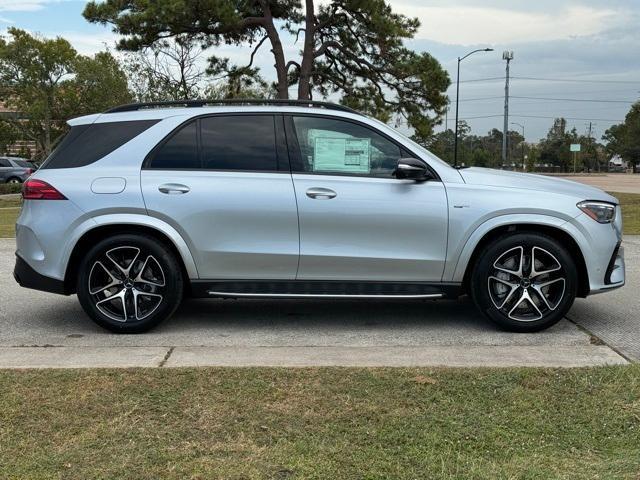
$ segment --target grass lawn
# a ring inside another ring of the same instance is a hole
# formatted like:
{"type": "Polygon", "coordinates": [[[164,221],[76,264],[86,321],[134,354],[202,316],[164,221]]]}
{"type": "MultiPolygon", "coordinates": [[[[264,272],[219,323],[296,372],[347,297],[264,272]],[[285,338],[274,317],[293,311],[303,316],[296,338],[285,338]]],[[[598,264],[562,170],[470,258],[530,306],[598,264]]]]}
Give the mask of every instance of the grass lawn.
{"type": "Polygon", "coordinates": [[[623,228],[625,234],[631,234],[640,235],[640,194],[622,193],[611,192],[611,194],[618,198],[622,207],[623,217],[623,228]]]}
{"type": "Polygon", "coordinates": [[[639,479],[640,469],[640,365],[583,369],[298,369],[242,368],[0,371],[0,478],[133,479],[233,478],[238,479],[325,479],[468,478],[639,479]]]}

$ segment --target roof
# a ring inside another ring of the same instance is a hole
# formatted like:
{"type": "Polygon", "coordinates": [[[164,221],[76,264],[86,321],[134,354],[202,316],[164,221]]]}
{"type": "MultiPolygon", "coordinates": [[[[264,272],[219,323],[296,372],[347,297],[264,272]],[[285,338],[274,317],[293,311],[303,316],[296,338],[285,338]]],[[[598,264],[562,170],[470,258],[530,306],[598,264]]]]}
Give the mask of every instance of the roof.
{"type": "Polygon", "coordinates": [[[364,117],[360,113],[345,106],[324,102],[289,100],[232,100],[218,101],[196,100],[193,101],[156,102],[125,105],[111,109],[103,113],[94,114],[76,118],[66,122],[72,126],[87,124],[95,122],[99,123],[144,120],[160,120],[171,117],[180,116],[188,118],[206,114],[223,113],[253,112],[258,113],[306,113],[313,111],[345,117],[364,117]]]}
{"type": "Polygon", "coordinates": [[[212,100],[203,99],[201,100],[181,100],[157,102],[149,102],[135,103],[118,106],[106,111],[105,113],[116,113],[141,110],[153,108],[177,108],[182,107],[193,108],[209,106],[294,106],[312,108],[320,108],[332,110],[346,111],[352,113],[359,113],[354,110],[345,106],[328,102],[305,100],[271,99],[234,99],[212,100]]]}

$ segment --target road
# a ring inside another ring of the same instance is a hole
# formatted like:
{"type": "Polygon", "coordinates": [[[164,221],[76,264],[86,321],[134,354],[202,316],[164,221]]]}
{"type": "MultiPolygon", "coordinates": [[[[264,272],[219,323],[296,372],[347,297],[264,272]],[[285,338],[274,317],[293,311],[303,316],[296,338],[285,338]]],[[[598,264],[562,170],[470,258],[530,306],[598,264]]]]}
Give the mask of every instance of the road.
{"type": "Polygon", "coordinates": [[[609,192],[631,193],[640,194],[640,174],[596,174],[594,175],[581,175],[565,176],[566,179],[593,186],[609,192]]]}
{"type": "Polygon", "coordinates": [[[630,285],[614,294],[594,296],[577,302],[566,319],[547,331],[534,334],[515,334],[500,331],[478,314],[469,301],[371,301],[365,302],[341,301],[187,300],[173,317],[155,330],[143,335],[113,335],[99,328],[86,317],[74,296],[64,297],[20,288],[12,278],[14,239],[0,239],[0,367],[101,367],[219,365],[239,366],[258,365],[294,366],[334,365],[357,366],[410,366],[429,365],[466,366],[579,366],[618,363],[640,359],[640,333],[636,312],[640,305],[635,294],[640,278],[640,237],[627,237],[625,241],[630,285]]]}

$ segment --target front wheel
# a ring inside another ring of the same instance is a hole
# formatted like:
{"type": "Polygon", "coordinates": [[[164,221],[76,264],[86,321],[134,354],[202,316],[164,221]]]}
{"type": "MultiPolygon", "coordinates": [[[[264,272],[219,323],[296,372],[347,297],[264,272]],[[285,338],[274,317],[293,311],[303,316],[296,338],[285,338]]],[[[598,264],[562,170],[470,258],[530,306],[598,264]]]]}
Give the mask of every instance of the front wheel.
{"type": "Polygon", "coordinates": [[[113,332],[120,333],[139,333],[151,329],[173,314],[182,299],[183,289],[182,271],[174,255],[168,247],[154,238],[144,235],[121,234],[110,237],[96,244],[88,253],[80,264],[77,285],[77,295],[84,310],[97,324],[113,332]]]}
{"type": "Polygon", "coordinates": [[[559,242],[543,234],[533,233],[516,233],[499,238],[488,246],[478,259],[472,272],[470,289],[472,297],[477,307],[492,321],[507,330],[518,332],[534,332],[550,327],[559,321],[569,310],[575,300],[577,288],[577,273],[575,263],[571,256],[559,242]]]}

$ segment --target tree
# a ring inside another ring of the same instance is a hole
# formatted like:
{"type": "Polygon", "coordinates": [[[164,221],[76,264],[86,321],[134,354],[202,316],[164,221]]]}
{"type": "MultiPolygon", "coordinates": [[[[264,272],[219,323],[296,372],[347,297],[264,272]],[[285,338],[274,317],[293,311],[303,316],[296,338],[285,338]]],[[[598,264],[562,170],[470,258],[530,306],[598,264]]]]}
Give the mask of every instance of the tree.
{"type": "Polygon", "coordinates": [[[63,82],[60,94],[64,108],[62,112],[63,118],[67,119],[76,116],[103,111],[117,105],[132,102],[132,96],[128,87],[128,79],[119,62],[110,52],[105,51],[97,53],[92,57],[78,55],[73,66],[73,78],[63,82]]]}
{"type": "Polygon", "coordinates": [[[7,155],[9,146],[13,145],[20,137],[20,133],[15,126],[8,122],[2,121],[0,124],[0,153],[3,155],[7,155]]]}
{"type": "Polygon", "coordinates": [[[14,113],[11,117],[4,116],[3,120],[24,133],[26,137],[36,142],[38,148],[47,153],[51,151],[52,137],[61,127],[60,103],[57,96],[63,79],[71,74],[77,54],[68,42],[60,38],[50,40],[37,38],[22,30],[11,27],[8,32],[12,40],[0,39],[0,79],[2,83],[0,96],[6,107],[14,113]]]}
{"type": "Polygon", "coordinates": [[[125,68],[129,77],[131,90],[137,101],[143,102],[175,100],[182,100],[199,97],[201,93],[201,84],[207,72],[198,64],[203,52],[201,48],[186,36],[179,36],[174,39],[158,41],[149,47],[129,54],[125,61],[125,68]]]}
{"type": "Polygon", "coordinates": [[[81,56],[63,38],[43,39],[16,28],[10,28],[8,32],[10,39],[0,38],[0,99],[9,113],[2,116],[1,123],[20,132],[21,137],[34,141],[39,154],[45,156],[50,153],[55,142],[66,129],[66,120],[71,117],[103,110],[117,103],[129,101],[126,79],[113,56],[107,52],[98,53],[94,58],[81,56]]]}
{"type": "Polygon", "coordinates": [[[567,121],[563,118],[556,118],[546,137],[540,142],[540,162],[554,165],[560,167],[561,171],[569,171],[573,170],[573,155],[570,150],[570,143],[576,143],[578,139],[578,135],[574,127],[571,132],[567,132],[567,121]]]}
{"type": "Polygon", "coordinates": [[[240,67],[229,64],[228,59],[210,58],[211,71],[239,75],[251,73],[256,55],[265,42],[269,43],[274,60],[277,98],[288,99],[290,86],[297,86],[297,99],[311,99],[316,91],[324,97],[334,94],[341,94],[341,102],[387,121],[393,117],[404,118],[415,131],[416,138],[426,140],[443,114],[447,104],[446,90],[450,83],[448,75],[429,53],[417,53],[405,47],[404,42],[413,37],[419,26],[418,20],[394,13],[384,0],[333,0],[316,7],[313,0],[305,0],[304,8],[299,0],[257,0],[248,2],[229,0],[107,0],[100,3],[91,0],[85,8],[84,15],[89,21],[113,25],[114,31],[124,36],[119,43],[119,49],[138,51],[170,38],[186,35],[201,42],[202,48],[215,47],[224,43],[234,45],[250,45],[251,51],[248,65],[240,67]],[[286,58],[281,35],[283,30],[296,38],[303,36],[302,48],[297,58],[286,58]]]}
{"type": "Polygon", "coordinates": [[[616,154],[621,155],[623,159],[631,164],[635,173],[640,163],[640,102],[636,102],[627,114],[624,123],[613,126],[606,131],[603,138],[607,143],[606,150],[608,154],[616,154]]]}

